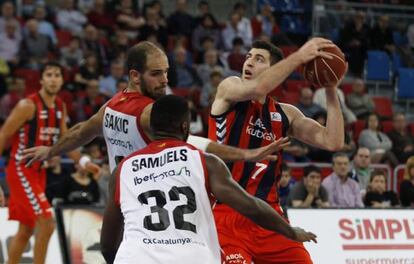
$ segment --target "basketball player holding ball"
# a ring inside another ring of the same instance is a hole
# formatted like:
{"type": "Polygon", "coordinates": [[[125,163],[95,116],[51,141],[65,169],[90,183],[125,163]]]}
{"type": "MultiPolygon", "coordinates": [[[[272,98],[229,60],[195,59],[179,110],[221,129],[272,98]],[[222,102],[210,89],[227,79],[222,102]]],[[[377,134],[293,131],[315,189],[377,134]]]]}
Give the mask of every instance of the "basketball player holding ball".
{"type": "MultiPolygon", "coordinates": [[[[254,148],[267,145],[281,137],[291,136],[301,141],[319,148],[331,151],[337,151],[341,149],[344,141],[343,120],[339,102],[336,93],[336,89],[347,69],[347,63],[342,67],[331,67],[337,78],[328,78],[321,80],[322,74],[327,74],[322,67],[322,63],[316,63],[316,68],[306,67],[305,72],[313,71],[314,75],[318,74],[320,84],[326,84],[327,108],[328,115],[326,127],[321,126],[315,121],[306,117],[293,105],[277,102],[267,95],[279,85],[297,68],[322,58],[329,66],[337,60],[338,53],[326,52],[337,47],[329,40],[321,38],[313,38],[306,43],[296,52],[284,59],[280,50],[272,44],[261,41],[254,42],[246,57],[243,67],[242,77],[228,77],[219,84],[209,120],[209,138],[218,142],[242,148],[254,148]]],[[[218,203],[215,208],[214,212],[220,244],[225,254],[223,261],[230,264],[255,262],[255,264],[270,263],[312,263],[310,256],[304,247],[302,243],[292,241],[281,235],[269,232],[258,226],[226,205],[218,203]]],[[[241,162],[226,163],[235,181],[249,193],[267,202],[282,216],[283,212],[280,206],[276,187],[280,178],[280,167],[282,160],[280,150],[277,161],[241,162]]]]}

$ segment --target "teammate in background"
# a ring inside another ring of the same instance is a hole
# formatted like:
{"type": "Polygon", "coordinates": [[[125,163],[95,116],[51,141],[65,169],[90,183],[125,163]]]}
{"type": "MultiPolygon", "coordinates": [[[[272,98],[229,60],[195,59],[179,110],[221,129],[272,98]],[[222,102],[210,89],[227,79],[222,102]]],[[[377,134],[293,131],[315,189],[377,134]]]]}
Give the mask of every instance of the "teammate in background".
{"type": "Polygon", "coordinates": [[[219,199],[264,228],[277,232],[295,241],[316,241],[316,236],[299,228],[293,228],[271,207],[265,202],[247,193],[233,180],[229,171],[221,160],[213,155],[204,153],[185,142],[189,133],[190,113],[187,101],[183,98],[170,94],[159,99],[153,104],[150,123],[155,140],[145,148],[133,153],[122,161],[112,175],[109,184],[109,198],[104,215],[101,237],[101,246],[103,255],[108,263],[134,263],[138,260],[145,264],[172,262],[183,264],[197,263],[220,264],[220,249],[211,209],[212,195],[219,199]]]}
{"type": "MultiPolygon", "coordinates": [[[[209,138],[218,142],[241,148],[255,148],[264,146],[282,137],[291,136],[316,147],[333,151],[341,149],[344,139],[343,125],[342,115],[336,92],[336,87],[326,87],[328,118],[326,127],[321,126],[315,121],[306,117],[293,105],[275,102],[268,94],[277,87],[298,67],[319,56],[328,59],[332,59],[329,55],[323,52],[323,48],[333,46],[331,41],[321,38],[313,38],[306,43],[296,52],[284,59],[280,50],[272,44],[262,41],[255,42],[247,55],[243,67],[242,77],[228,77],[219,84],[216,96],[212,106],[209,124],[209,138]]],[[[225,259],[226,263],[259,263],[312,263],[311,259],[303,244],[289,240],[278,234],[271,233],[258,227],[226,205],[218,204],[214,211],[221,246],[226,254],[225,259]],[[232,256],[241,256],[236,261],[232,256]]],[[[234,179],[249,193],[269,203],[279,214],[284,215],[280,206],[276,187],[280,178],[281,151],[279,155],[279,160],[275,161],[243,162],[227,163],[234,179]]]]}
{"type": "MultiPolygon", "coordinates": [[[[18,230],[11,243],[8,254],[8,264],[18,263],[30,237],[35,233],[34,264],[45,263],[48,243],[54,229],[54,221],[52,213],[52,209],[45,196],[46,178],[45,169],[41,161],[34,162],[29,166],[25,166],[22,162],[22,152],[27,147],[44,145],[49,146],[57,142],[59,138],[67,131],[66,120],[66,109],[64,103],[57,96],[63,84],[63,69],[59,64],[51,62],[45,64],[41,71],[41,87],[40,91],[29,96],[18,103],[6,120],[0,131],[0,155],[2,154],[6,144],[12,136],[12,149],[6,172],[6,179],[10,190],[9,211],[9,219],[19,221],[18,230]]],[[[69,154],[75,161],[79,160],[80,154],[77,150],[69,154]]],[[[93,169],[100,170],[96,165],[92,165],[93,169]]]]}
{"type": "MultiPolygon", "coordinates": [[[[167,85],[168,60],[164,52],[150,42],[143,41],[131,48],[127,55],[127,68],[129,76],[128,87],[125,91],[118,92],[91,118],[72,127],[67,134],[51,147],[41,147],[31,148],[24,151],[24,159],[31,158],[29,162],[47,159],[52,156],[64,153],[86,144],[98,136],[104,136],[107,146],[111,173],[118,162],[133,152],[143,148],[150,142],[151,134],[149,126],[151,106],[154,100],[165,94],[167,85]]],[[[243,150],[232,147],[224,146],[200,137],[190,136],[189,143],[201,149],[215,154],[226,160],[257,160],[266,157],[274,159],[270,154],[285,146],[288,142],[288,138],[282,138],[265,147],[252,150],[243,150]]]]}

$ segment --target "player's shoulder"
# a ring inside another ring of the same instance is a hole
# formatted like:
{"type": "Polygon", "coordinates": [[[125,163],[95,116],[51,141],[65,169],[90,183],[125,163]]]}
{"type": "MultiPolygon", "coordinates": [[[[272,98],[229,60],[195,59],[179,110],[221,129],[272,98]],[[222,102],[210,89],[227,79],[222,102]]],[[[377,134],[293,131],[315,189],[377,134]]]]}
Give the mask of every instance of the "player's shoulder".
{"type": "Polygon", "coordinates": [[[222,80],[219,86],[220,87],[230,85],[238,84],[242,82],[242,79],[240,77],[236,76],[229,76],[222,80]]]}
{"type": "Polygon", "coordinates": [[[303,115],[301,111],[294,105],[291,104],[278,102],[281,108],[285,113],[288,117],[290,120],[290,117],[293,117],[297,115],[303,115]]]}
{"type": "Polygon", "coordinates": [[[35,109],[35,103],[33,99],[31,98],[23,98],[25,99],[21,99],[16,106],[16,109],[24,111],[23,110],[29,111],[35,109]]]}

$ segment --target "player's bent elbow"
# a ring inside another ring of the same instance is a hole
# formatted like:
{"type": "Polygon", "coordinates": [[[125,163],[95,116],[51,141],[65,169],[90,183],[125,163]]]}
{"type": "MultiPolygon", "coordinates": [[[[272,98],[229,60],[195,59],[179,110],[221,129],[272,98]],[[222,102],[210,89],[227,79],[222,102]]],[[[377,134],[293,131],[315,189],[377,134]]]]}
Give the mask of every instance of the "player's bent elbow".
{"type": "Polygon", "coordinates": [[[331,152],[337,152],[342,150],[344,146],[344,142],[342,141],[332,141],[334,142],[330,142],[330,144],[327,144],[327,150],[331,152]]]}

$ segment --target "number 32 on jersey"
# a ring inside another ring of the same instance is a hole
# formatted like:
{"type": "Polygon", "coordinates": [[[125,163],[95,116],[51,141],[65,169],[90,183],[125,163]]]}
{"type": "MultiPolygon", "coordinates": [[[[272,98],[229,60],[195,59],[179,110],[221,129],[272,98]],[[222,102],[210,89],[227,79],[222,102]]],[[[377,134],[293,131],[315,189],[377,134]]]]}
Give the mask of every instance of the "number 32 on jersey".
{"type": "Polygon", "coordinates": [[[169,227],[171,223],[168,210],[164,208],[167,202],[176,201],[180,201],[180,194],[184,195],[187,199],[187,204],[176,206],[172,212],[174,225],[175,229],[186,230],[197,233],[196,226],[192,223],[184,220],[184,214],[191,214],[195,212],[197,208],[195,194],[191,187],[187,186],[181,187],[173,186],[168,193],[168,201],[167,200],[167,196],[165,192],[160,190],[151,190],[141,193],[138,197],[138,201],[142,204],[149,205],[149,199],[155,199],[155,205],[150,207],[151,214],[144,217],[143,222],[144,229],[145,228],[152,231],[164,231],[169,227]],[[158,214],[159,222],[155,223],[153,222],[154,214],[158,214]]]}

